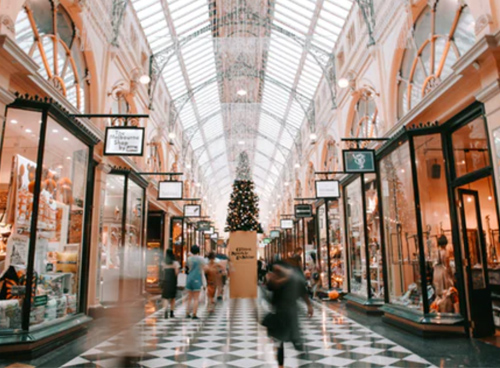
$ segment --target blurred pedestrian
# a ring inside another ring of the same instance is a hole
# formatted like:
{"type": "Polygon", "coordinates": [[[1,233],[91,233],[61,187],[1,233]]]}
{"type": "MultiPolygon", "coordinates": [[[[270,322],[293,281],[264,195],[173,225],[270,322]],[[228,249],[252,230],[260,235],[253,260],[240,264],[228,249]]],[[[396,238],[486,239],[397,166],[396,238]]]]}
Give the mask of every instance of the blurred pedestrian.
{"type": "Polygon", "coordinates": [[[307,313],[310,318],[313,314],[313,308],[306,291],[306,283],[302,273],[294,267],[287,263],[279,261],[274,263],[272,270],[267,276],[267,285],[269,290],[272,291],[271,304],[273,308],[273,312],[267,315],[263,321],[263,325],[267,327],[269,336],[275,339],[278,345],[277,350],[277,359],[279,367],[284,367],[284,342],[293,342],[295,349],[302,349],[302,342],[299,323],[299,308],[297,302],[299,299],[303,299],[307,305],[307,313]]]}
{"type": "Polygon", "coordinates": [[[166,252],[165,261],[163,265],[163,272],[162,291],[163,305],[165,309],[164,318],[168,318],[169,313],[168,306],[170,303],[170,318],[174,318],[175,302],[177,291],[177,279],[179,272],[180,268],[180,264],[176,261],[175,256],[173,251],[170,247],[166,252]]]}
{"type": "Polygon", "coordinates": [[[308,268],[310,276],[310,286],[312,294],[312,299],[316,299],[317,290],[321,287],[321,274],[318,263],[317,256],[315,252],[311,252],[310,255],[311,260],[308,264],[308,268]]]}
{"type": "Polygon", "coordinates": [[[205,260],[199,255],[200,249],[197,245],[193,245],[191,248],[192,257],[191,255],[187,260],[187,266],[189,269],[189,273],[187,277],[186,285],[186,289],[188,294],[187,301],[186,318],[198,319],[197,314],[198,307],[199,303],[199,297],[201,289],[203,285],[202,279],[203,273],[203,269],[205,264],[205,260]]]}
{"type": "Polygon", "coordinates": [[[207,307],[209,313],[213,312],[215,307],[215,296],[217,288],[220,284],[221,274],[221,266],[214,261],[216,257],[214,252],[210,252],[208,256],[209,261],[204,270],[207,283],[207,291],[208,309],[207,307]]]}

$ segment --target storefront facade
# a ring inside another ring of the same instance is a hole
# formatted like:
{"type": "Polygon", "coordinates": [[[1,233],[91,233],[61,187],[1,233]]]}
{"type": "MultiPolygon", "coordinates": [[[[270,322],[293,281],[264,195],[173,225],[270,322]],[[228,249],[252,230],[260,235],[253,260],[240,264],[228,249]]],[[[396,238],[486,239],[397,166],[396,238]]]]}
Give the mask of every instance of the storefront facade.
{"type": "Polygon", "coordinates": [[[7,107],[2,137],[0,173],[3,196],[2,217],[2,242],[0,302],[1,308],[0,316],[2,333],[5,337],[4,342],[13,344],[25,341],[28,334],[34,334],[34,340],[45,338],[56,330],[73,328],[87,321],[85,316],[88,285],[88,273],[83,271],[89,267],[90,225],[94,173],[93,150],[99,138],[77,123],[62,109],[49,101],[42,101],[37,98],[19,98],[7,107]]]}

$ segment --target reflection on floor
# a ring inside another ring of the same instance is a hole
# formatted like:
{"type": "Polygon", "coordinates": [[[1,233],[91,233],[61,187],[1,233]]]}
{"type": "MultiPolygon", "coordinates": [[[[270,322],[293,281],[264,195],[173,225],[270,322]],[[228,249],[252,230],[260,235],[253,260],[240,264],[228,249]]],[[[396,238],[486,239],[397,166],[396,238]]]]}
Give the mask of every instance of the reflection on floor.
{"type": "MultiPolygon", "coordinates": [[[[131,334],[136,337],[135,345],[141,350],[141,356],[137,363],[131,366],[155,368],[160,367],[277,367],[276,363],[273,342],[267,337],[266,330],[257,323],[257,309],[261,317],[265,313],[263,306],[258,300],[228,300],[219,304],[215,312],[210,315],[202,308],[199,314],[200,320],[183,319],[185,309],[181,306],[176,312],[178,317],[174,319],[163,319],[163,311],[158,311],[137,324],[132,331],[122,333],[98,345],[66,363],[63,367],[121,367],[120,358],[131,334]]],[[[301,317],[305,347],[305,351],[296,351],[290,346],[286,346],[285,367],[407,367],[422,368],[433,367],[429,362],[406,349],[363,326],[325,307],[317,305],[314,318],[308,320],[305,314],[301,317]]]]}

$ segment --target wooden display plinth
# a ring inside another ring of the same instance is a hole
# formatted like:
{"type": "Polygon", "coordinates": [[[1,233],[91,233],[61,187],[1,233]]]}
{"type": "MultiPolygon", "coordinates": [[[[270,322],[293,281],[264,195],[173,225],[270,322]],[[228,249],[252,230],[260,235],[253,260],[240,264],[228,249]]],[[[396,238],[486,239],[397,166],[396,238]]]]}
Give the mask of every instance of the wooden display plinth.
{"type": "Polygon", "coordinates": [[[257,232],[252,232],[238,231],[230,233],[229,248],[230,270],[230,298],[257,298],[257,232]]]}

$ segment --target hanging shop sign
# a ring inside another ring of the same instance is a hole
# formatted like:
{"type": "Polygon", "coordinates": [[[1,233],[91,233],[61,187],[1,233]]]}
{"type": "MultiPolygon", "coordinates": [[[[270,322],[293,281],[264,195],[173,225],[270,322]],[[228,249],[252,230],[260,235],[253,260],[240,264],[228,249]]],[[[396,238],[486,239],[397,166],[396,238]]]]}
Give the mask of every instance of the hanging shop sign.
{"type": "Polygon", "coordinates": [[[263,240],[263,244],[266,245],[270,244],[272,240],[271,238],[264,238],[263,240]]]}
{"type": "Polygon", "coordinates": [[[158,192],[158,200],[178,200],[183,198],[183,182],[179,181],[164,181],[159,183],[158,192]]]}
{"type": "Polygon", "coordinates": [[[376,172],[375,161],[375,150],[360,149],[358,150],[343,150],[344,168],[345,173],[372,173],[376,172]]]}
{"type": "Polygon", "coordinates": [[[330,199],[336,199],[340,198],[340,186],[339,181],[335,180],[319,180],[315,182],[316,194],[316,198],[321,199],[319,198],[330,199]]]}
{"type": "Polygon", "coordinates": [[[308,218],[313,217],[313,212],[312,205],[308,204],[298,204],[296,205],[295,206],[295,217],[298,218],[308,218]]]}
{"type": "Polygon", "coordinates": [[[218,234],[219,233],[215,232],[211,235],[210,239],[217,240],[218,238],[218,234]]]}
{"type": "Polygon", "coordinates": [[[204,234],[209,235],[211,235],[215,233],[215,229],[214,226],[210,226],[208,230],[204,231],[204,234]]]}
{"type": "Polygon", "coordinates": [[[292,219],[282,219],[281,222],[281,229],[285,229],[283,230],[289,229],[293,229],[293,227],[294,223],[292,219]]]}
{"type": "Polygon", "coordinates": [[[201,215],[201,205],[184,205],[184,217],[200,217],[201,215]]]}
{"type": "Polygon", "coordinates": [[[144,144],[144,139],[145,129],[141,127],[122,127],[106,127],[104,147],[104,155],[113,156],[143,156],[144,144]]]}
{"type": "Polygon", "coordinates": [[[270,236],[272,239],[279,238],[280,236],[280,231],[278,230],[274,230],[270,232],[270,236]]]}
{"type": "Polygon", "coordinates": [[[197,223],[197,230],[202,232],[207,233],[207,231],[211,229],[211,223],[208,221],[200,221],[198,222],[197,223]]]}

